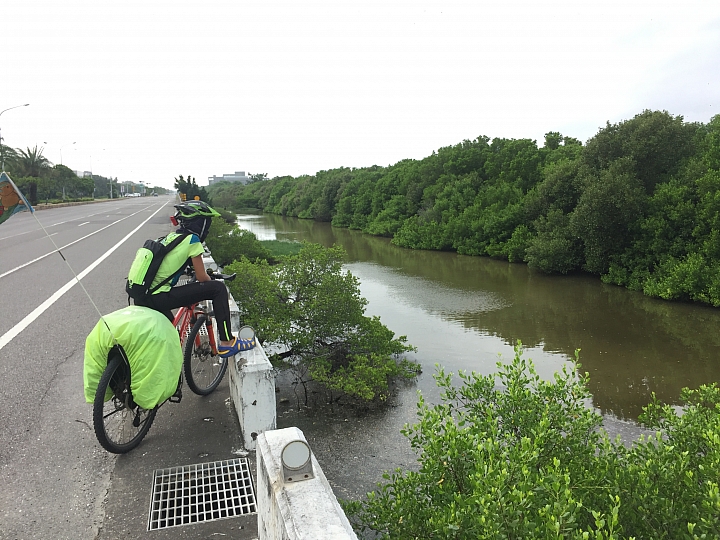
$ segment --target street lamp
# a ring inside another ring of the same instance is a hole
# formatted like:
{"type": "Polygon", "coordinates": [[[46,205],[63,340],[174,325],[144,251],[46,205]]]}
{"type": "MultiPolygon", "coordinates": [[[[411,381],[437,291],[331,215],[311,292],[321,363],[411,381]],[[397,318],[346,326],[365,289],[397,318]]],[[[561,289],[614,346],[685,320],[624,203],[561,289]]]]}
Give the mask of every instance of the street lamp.
{"type": "MultiPolygon", "coordinates": [[[[71,142],[73,143],[68,143],[60,147],[59,151],[60,153],[60,158],[61,158],[60,162],[61,166],[63,164],[62,151],[63,148],[69,145],[73,145],[77,143],[75,142],[71,142]]],[[[43,144],[48,144],[48,142],[44,142],[43,144]]]]}
{"type": "Polygon", "coordinates": [[[73,143],[69,143],[61,147],[60,148],[60,154],[61,160],[60,164],[62,165],[63,164],[62,153],[62,149],[70,144],[74,145],[77,142],[71,142],[73,143]]]}
{"type": "Polygon", "coordinates": [[[24,104],[16,106],[11,107],[6,109],[2,111],[0,111],[0,115],[5,112],[12,109],[27,106],[29,106],[29,102],[28,104],[24,104]]]}
{"type": "MultiPolygon", "coordinates": [[[[2,136],[0,131],[0,158],[2,170],[4,173],[4,153],[2,149],[2,136]]],[[[4,110],[0,111],[0,115],[9,110],[16,108],[29,106],[29,102],[28,104],[24,104],[11,107],[4,110]]]]}
{"type": "MultiPolygon", "coordinates": [[[[60,164],[61,166],[63,162],[62,157],[62,149],[70,144],[74,145],[77,142],[71,142],[73,143],[68,143],[60,147],[60,155],[61,161],[60,159],[60,164]]],[[[63,200],[65,200],[65,186],[64,184],[62,188],[63,190],[63,200]]],[[[42,143],[46,145],[49,143],[45,141],[45,142],[42,143]]]]}

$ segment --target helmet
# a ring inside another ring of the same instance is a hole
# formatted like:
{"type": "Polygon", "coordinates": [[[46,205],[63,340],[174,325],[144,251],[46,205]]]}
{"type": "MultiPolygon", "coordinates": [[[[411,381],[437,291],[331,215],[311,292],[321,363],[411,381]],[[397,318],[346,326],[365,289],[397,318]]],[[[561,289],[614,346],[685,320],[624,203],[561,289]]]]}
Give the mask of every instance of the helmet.
{"type": "Polygon", "coordinates": [[[201,216],[210,218],[220,216],[220,214],[203,201],[194,200],[192,201],[183,202],[174,206],[177,210],[175,217],[178,221],[181,221],[201,216]]]}
{"type": "Polygon", "coordinates": [[[187,201],[173,206],[177,209],[174,219],[180,224],[181,228],[195,234],[199,237],[200,241],[204,241],[207,236],[213,216],[214,217],[221,215],[203,201],[187,201]]]}

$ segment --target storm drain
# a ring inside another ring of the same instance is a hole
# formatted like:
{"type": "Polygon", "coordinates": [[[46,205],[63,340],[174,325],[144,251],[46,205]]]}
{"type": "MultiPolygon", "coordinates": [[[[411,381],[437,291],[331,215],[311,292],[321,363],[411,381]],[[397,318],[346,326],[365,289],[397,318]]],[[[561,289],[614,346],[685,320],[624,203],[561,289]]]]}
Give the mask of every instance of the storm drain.
{"type": "Polygon", "coordinates": [[[256,503],[252,479],[247,458],[239,458],[229,460],[156,470],[154,473],[148,531],[227,518],[256,513],[256,503]]]}

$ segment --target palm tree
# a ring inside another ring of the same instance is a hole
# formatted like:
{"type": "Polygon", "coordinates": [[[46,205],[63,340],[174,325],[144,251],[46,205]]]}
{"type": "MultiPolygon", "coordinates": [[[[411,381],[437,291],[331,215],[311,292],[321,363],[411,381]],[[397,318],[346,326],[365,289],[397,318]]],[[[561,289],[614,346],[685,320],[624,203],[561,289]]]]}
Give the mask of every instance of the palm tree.
{"type": "Polygon", "coordinates": [[[12,148],[5,145],[0,142],[0,160],[2,163],[2,170],[5,170],[6,165],[11,167],[13,163],[17,156],[17,152],[12,148]]]}
{"type": "MultiPolygon", "coordinates": [[[[27,148],[27,150],[17,149],[16,155],[12,162],[12,168],[16,176],[20,178],[38,178],[47,176],[52,164],[42,153],[44,148],[42,147],[38,149],[37,145],[33,148],[27,148]]],[[[27,190],[25,194],[33,205],[37,204],[37,181],[30,180],[27,184],[27,190]]]]}
{"type": "Polygon", "coordinates": [[[14,165],[15,171],[18,176],[27,177],[34,177],[39,178],[42,173],[50,169],[52,165],[50,161],[42,154],[44,147],[38,149],[37,145],[33,148],[27,148],[27,150],[18,149],[14,165]]]}

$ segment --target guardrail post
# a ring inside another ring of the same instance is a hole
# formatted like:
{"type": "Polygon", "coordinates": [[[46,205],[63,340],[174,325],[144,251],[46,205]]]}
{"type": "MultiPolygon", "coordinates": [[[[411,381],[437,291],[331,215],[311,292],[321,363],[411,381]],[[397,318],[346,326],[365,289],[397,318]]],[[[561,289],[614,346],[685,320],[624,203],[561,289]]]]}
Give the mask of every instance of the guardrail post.
{"type": "Polygon", "coordinates": [[[312,472],[306,480],[293,478],[289,482],[283,468],[283,451],[289,444],[301,441],[309,448],[303,433],[296,427],[263,432],[258,436],[256,453],[257,469],[257,482],[258,532],[259,540],[358,540],[338,502],[320,466],[310,450],[309,457],[312,472]]]}
{"type": "Polygon", "coordinates": [[[275,381],[273,368],[259,342],[254,349],[247,351],[242,351],[229,363],[230,389],[231,397],[241,425],[244,448],[253,451],[256,447],[256,440],[262,432],[276,429],[276,414],[275,381]]]}
{"type": "MultiPolygon", "coordinates": [[[[274,430],[276,426],[276,402],[274,369],[260,343],[254,348],[248,351],[243,351],[234,357],[229,359],[228,368],[230,391],[231,398],[237,414],[242,432],[243,442],[245,450],[255,450],[257,436],[267,430],[274,430]]],[[[231,331],[236,334],[240,327],[239,309],[235,300],[228,291],[231,320],[231,331]]],[[[205,256],[204,261],[206,267],[218,267],[210,256],[205,256]]]]}

